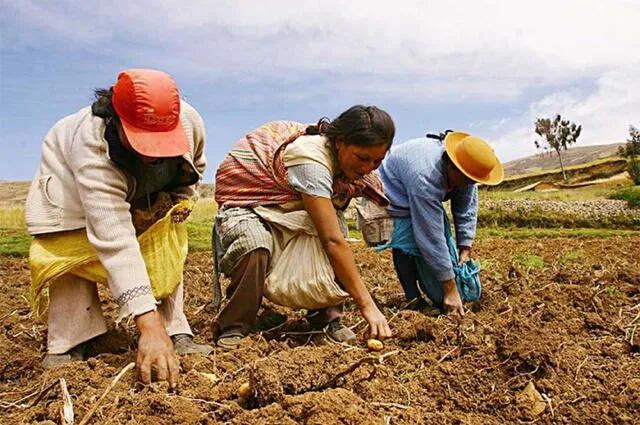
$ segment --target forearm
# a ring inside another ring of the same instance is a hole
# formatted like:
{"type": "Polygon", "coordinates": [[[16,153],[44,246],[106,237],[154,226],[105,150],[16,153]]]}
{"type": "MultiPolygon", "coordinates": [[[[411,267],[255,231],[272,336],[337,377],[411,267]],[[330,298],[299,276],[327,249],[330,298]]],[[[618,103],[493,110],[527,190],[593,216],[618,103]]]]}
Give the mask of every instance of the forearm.
{"type": "Polygon", "coordinates": [[[454,274],[446,238],[445,239],[444,219],[443,214],[445,213],[440,202],[432,198],[420,196],[410,197],[411,213],[411,220],[416,243],[423,258],[433,272],[437,280],[442,282],[454,278],[454,274]]]}
{"type": "Polygon", "coordinates": [[[455,290],[457,293],[457,288],[455,279],[451,279],[443,281],[440,282],[443,288],[445,294],[454,292],[455,290]]]}
{"type": "Polygon", "coordinates": [[[106,273],[109,287],[120,308],[119,320],[127,316],[140,314],[156,309],[156,301],[152,294],[149,278],[136,236],[130,211],[131,206],[128,201],[129,181],[125,172],[118,168],[108,156],[105,145],[101,138],[96,138],[94,132],[87,132],[77,137],[68,153],[67,160],[76,182],[76,186],[85,216],[87,237],[106,273]]]}
{"type": "Polygon", "coordinates": [[[111,222],[96,213],[90,208],[87,212],[87,236],[103,266],[107,272],[109,288],[120,308],[119,320],[126,317],[139,315],[156,309],[156,301],[153,295],[145,263],[131,222],[130,213],[126,211],[120,211],[119,218],[111,222]]]}
{"type": "Polygon", "coordinates": [[[323,243],[323,245],[337,278],[344,287],[344,288],[353,298],[360,309],[369,306],[373,304],[373,300],[368,290],[362,281],[354,260],[351,250],[346,241],[343,238],[342,241],[338,240],[331,240],[323,243]]]}
{"type": "Polygon", "coordinates": [[[159,314],[155,311],[150,311],[137,316],[133,319],[140,333],[141,334],[155,330],[159,327],[163,328],[160,318],[159,314]]]}
{"type": "Polygon", "coordinates": [[[464,188],[458,189],[451,200],[452,212],[456,234],[457,245],[460,247],[464,246],[471,247],[475,237],[476,231],[478,208],[478,197],[476,185],[471,185],[464,188]]]}
{"type": "MultiPolygon", "coordinates": [[[[121,180],[116,179],[117,174],[113,173],[111,179],[100,180],[97,176],[90,175],[91,179],[79,173],[77,179],[85,211],[87,236],[107,274],[109,287],[120,308],[119,320],[127,316],[136,315],[156,309],[156,301],[152,293],[149,278],[136,236],[129,209],[130,205],[126,200],[126,188],[121,180]]],[[[105,174],[111,170],[103,170],[105,174]]]]}
{"type": "Polygon", "coordinates": [[[303,203],[314,224],[323,247],[337,278],[344,288],[354,299],[360,310],[367,309],[374,305],[373,299],[362,281],[354,260],[351,249],[340,231],[336,212],[330,199],[303,194],[303,203]]]}

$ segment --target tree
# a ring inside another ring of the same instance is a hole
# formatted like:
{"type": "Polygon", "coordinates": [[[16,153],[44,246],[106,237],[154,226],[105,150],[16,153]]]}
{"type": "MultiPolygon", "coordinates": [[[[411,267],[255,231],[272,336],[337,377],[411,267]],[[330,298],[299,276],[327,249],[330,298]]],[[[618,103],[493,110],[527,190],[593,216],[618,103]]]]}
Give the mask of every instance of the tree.
{"type": "Polygon", "coordinates": [[[581,131],[581,126],[567,120],[563,120],[559,113],[552,121],[550,118],[538,118],[535,123],[535,132],[544,139],[534,141],[536,148],[544,152],[555,150],[558,156],[564,180],[567,183],[567,179],[562,160],[561,150],[567,150],[570,145],[576,143],[581,131]]]}
{"type": "Polygon", "coordinates": [[[629,163],[627,169],[631,177],[636,185],[640,185],[640,130],[630,124],[629,131],[630,137],[627,141],[627,144],[623,147],[619,147],[619,153],[623,156],[629,158],[629,163]]]}

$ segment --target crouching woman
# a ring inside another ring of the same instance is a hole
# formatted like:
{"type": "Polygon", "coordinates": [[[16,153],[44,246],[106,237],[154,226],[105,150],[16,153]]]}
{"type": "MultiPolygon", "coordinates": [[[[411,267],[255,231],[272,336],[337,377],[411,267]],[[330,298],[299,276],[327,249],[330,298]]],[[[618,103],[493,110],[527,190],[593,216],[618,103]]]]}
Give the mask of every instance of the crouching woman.
{"type": "Polygon", "coordinates": [[[108,332],[95,282],[107,283],[120,308],[118,320],[133,317],[139,332],[137,366],[143,382],[150,383],[153,368],[159,380],[168,380],[173,388],[177,384],[179,365],[175,354],[208,354],[212,347],[195,343],[183,309],[182,269],[187,251],[186,229],[184,223],[171,224],[171,216],[136,238],[144,230],[136,226],[136,211],[141,210],[152,216],[152,200],[167,195],[184,216],[188,211],[189,200],[197,197],[197,185],[206,166],[204,124],[196,110],[180,99],[177,85],[169,75],[159,71],[146,69],[130,69],[119,74],[117,82],[109,89],[97,90],[95,103],[59,121],[47,134],[42,147],[42,160],[28,194],[25,213],[29,232],[35,236],[29,253],[32,278],[31,299],[35,314],[43,317],[48,310],[47,354],[43,364],[47,368],[86,358],[98,336],[108,332]]]}
{"type": "Polygon", "coordinates": [[[216,177],[215,196],[220,208],[214,226],[214,252],[216,268],[230,278],[225,305],[214,321],[214,334],[218,334],[217,345],[224,349],[233,349],[254,328],[263,295],[279,305],[308,309],[307,319],[313,327],[325,330],[330,337],[341,342],[355,341],[355,334],[341,322],[342,304],[346,296],[352,296],[368,325],[370,337],[385,338],[391,335],[389,326],[361,279],[345,236],[346,227],[341,212],[354,196],[364,196],[381,205],[387,205],[379,180],[373,172],[380,164],[391,145],[395,131],[392,119],[386,112],[376,107],[358,106],[350,108],[332,121],[321,119],[317,124],[309,126],[289,121],[274,121],[266,124],[241,139],[232,149],[217,171],[216,177]]]}

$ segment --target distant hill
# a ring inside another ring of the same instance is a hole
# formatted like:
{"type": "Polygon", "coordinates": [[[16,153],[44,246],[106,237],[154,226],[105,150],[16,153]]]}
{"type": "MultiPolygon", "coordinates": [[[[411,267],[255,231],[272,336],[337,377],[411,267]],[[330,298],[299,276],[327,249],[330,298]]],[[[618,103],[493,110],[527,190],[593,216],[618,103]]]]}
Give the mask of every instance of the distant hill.
{"type": "MultiPolygon", "coordinates": [[[[21,204],[25,201],[31,182],[29,181],[12,181],[0,180],[0,206],[15,205],[21,204]]],[[[200,196],[204,198],[213,198],[214,192],[214,185],[209,183],[210,184],[202,184],[200,190],[200,196]]]]}
{"type": "Polygon", "coordinates": [[[213,198],[214,196],[214,188],[215,188],[213,183],[204,183],[200,185],[199,194],[200,192],[200,197],[205,198],[213,198]]]}
{"type": "MultiPolygon", "coordinates": [[[[538,154],[510,161],[504,164],[505,172],[505,177],[510,177],[552,170],[561,168],[560,167],[556,152],[553,152],[542,155],[538,154]]],[[[567,167],[589,163],[601,159],[618,156],[618,147],[624,146],[624,143],[599,145],[592,146],[574,147],[562,152],[563,164],[567,167]]]]}
{"type": "Polygon", "coordinates": [[[0,205],[9,205],[23,203],[26,199],[27,193],[30,187],[31,181],[10,181],[0,180],[0,205]]]}

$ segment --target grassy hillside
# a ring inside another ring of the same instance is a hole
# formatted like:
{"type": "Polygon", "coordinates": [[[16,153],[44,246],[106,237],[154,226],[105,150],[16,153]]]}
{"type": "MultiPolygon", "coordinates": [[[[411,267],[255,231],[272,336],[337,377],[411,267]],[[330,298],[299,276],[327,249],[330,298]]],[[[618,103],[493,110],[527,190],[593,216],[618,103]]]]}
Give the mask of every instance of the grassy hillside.
{"type": "Polygon", "coordinates": [[[30,181],[8,181],[0,180],[0,205],[9,205],[18,203],[23,202],[26,198],[27,193],[31,183],[30,181]]]}
{"type": "MultiPolygon", "coordinates": [[[[616,157],[611,157],[583,164],[564,167],[569,183],[576,183],[611,177],[624,172],[627,164],[627,159],[616,157]]],[[[547,183],[563,183],[563,176],[560,168],[556,168],[548,171],[542,171],[534,172],[508,177],[499,185],[488,189],[491,190],[509,190],[518,188],[541,181],[547,183]]]]}
{"type": "MultiPolygon", "coordinates": [[[[510,177],[553,170],[559,168],[559,164],[557,156],[554,151],[552,154],[548,154],[542,155],[538,154],[514,160],[504,164],[506,177],[510,177]]],[[[623,143],[613,144],[578,147],[574,147],[562,152],[563,162],[566,167],[580,165],[607,158],[613,157],[618,155],[618,147],[625,145],[623,143]]]]}

